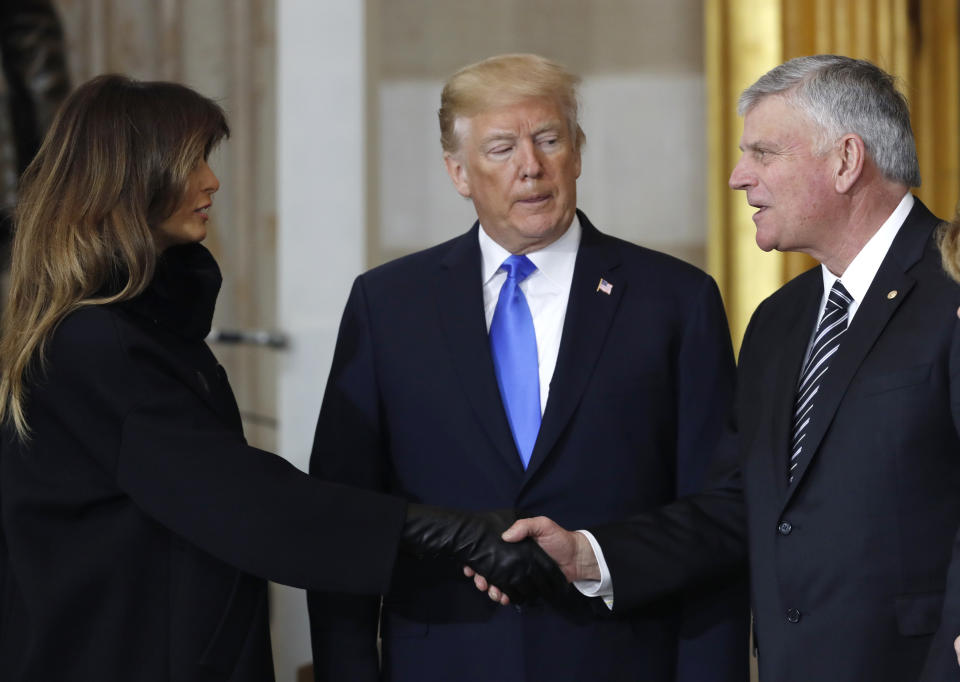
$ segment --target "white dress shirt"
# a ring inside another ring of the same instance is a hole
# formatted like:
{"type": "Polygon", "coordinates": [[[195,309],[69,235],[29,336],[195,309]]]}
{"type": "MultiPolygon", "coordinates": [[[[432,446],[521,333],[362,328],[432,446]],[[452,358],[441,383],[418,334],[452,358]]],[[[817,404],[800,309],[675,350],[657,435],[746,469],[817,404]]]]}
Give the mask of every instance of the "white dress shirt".
{"type": "MultiPolygon", "coordinates": [[[[848,327],[851,322],[889,249],[911,210],[915,200],[911,193],[907,192],[893,212],[858,253],[839,278],[821,264],[824,288],[817,318],[818,322],[825,308],[829,292],[836,280],[840,279],[853,299],[848,309],[848,327]]],[[[613,587],[609,577],[609,570],[599,545],[593,537],[588,534],[602,576],[601,581],[584,581],[596,586],[590,593],[583,589],[579,590],[588,596],[601,596],[611,609],[613,598],[613,587]]],[[[818,325],[814,325],[807,351],[808,354],[818,325]]]]}
{"type": "MultiPolygon", "coordinates": [[[[839,277],[831,272],[826,266],[821,264],[824,288],[817,318],[818,322],[823,314],[829,293],[836,280],[840,279],[853,300],[848,307],[848,328],[891,245],[914,205],[915,199],[911,193],[907,192],[893,212],[858,253],[839,277]]],[[[811,342],[816,330],[811,330],[811,342]]]]}
{"type": "MultiPolygon", "coordinates": [[[[580,220],[575,216],[571,225],[560,238],[540,250],[526,254],[537,269],[519,284],[528,304],[533,320],[538,352],[541,416],[545,408],[549,393],[550,384],[556,365],[566,311],[581,234],[580,220]]],[[[488,235],[481,225],[479,239],[482,261],[483,300],[487,329],[489,331],[501,288],[506,279],[506,272],[501,267],[504,260],[511,254],[488,235]]]]}

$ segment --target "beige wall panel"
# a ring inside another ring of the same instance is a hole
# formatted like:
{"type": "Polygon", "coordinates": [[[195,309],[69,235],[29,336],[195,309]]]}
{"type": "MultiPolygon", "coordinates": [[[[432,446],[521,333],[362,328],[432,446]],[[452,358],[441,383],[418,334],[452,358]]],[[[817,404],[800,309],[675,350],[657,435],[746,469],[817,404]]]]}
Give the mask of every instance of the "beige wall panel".
{"type": "Polygon", "coordinates": [[[479,3],[469,0],[379,0],[383,27],[382,51],[391,58],[382,61],[382,78],[443,78],[467,63],[502,52],[519,51],[538,52],[576,68],[582,75],[643,70],[701,72],[703,67],[703,48],[700,21],[703,0],[593,0],[588,3],[578,0],[495,0],[479,3]]]}
{"type": "Polygon", "coordinates": [[[159,27],[159,3],[155,0],[131,0],[115,1],[104,4],[107,68],[124,72],[137,78],[158,78],[163,57],[160,52],[161,34],[159,27]]]}

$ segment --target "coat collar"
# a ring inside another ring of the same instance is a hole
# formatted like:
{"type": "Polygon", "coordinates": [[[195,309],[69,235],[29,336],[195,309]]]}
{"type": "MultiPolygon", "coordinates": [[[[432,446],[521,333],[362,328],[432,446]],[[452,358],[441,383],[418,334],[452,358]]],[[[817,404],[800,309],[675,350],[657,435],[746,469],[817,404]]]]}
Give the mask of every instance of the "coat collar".
{"type": "Polygon", "coordinates": [[[126,309],[139,316],[150,320],[183,338],[190,340],[202,340],[209,334],[216,302],[222,281],[221,274],[216,262],[208,250],[199,244],[189,244],[169,248],[158,258],[154,276],[147,288],[138,296],[120,304],[126,309]]]}
{"type": "Polygon", "coordinates": [[[210,330],[217,296],[221,283],[220,271],[211,254],[198,243],[170,248],[158,259],[154,277],[148,287],[138,296],[117,305],[135,317],[147,322],[148,334],[171,355],[170,369],[228,424],[242,434],[242,426],[233,397],[222,378],[204,371],[205,367],[212,368],[217,366],[216,359],[203,342],[210,330]],[[163,337],[157,337],[155,332],[162,331],[188,342],[187,346],[170,348],[163,337]],[[196,353],[210,361],[198,363],[196,353]]]}

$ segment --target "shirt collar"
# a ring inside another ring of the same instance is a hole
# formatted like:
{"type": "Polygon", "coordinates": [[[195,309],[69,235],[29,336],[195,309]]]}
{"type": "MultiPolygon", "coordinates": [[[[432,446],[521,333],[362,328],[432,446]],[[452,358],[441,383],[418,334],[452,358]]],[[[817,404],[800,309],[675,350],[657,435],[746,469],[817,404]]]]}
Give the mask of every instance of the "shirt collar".
{"type": "MultiPolygon", "coordinates": [[[[582,231],[578,216],[575,215],[570,226],[560,238],[539,250],[526,254],[548,281],[559,285],[566,281],[568,287],[571,280],[582,231]]],[[[505,259],[511,254],[489,236],[481,224],[478,234],[482,260],[482,281],[485,286],[496,275],[505,259]]]]}
{"type": "Polygon", "coordinates": [[[858,253],[839,278],[830,272],[826,266],[821,265],[825,293],[830,290],[837,279],[841,280],[844,286],[856,302],[862,301],[891,245],[914,205],[915,200],[911,193],[907,192],[894,211],[858,253]]]}

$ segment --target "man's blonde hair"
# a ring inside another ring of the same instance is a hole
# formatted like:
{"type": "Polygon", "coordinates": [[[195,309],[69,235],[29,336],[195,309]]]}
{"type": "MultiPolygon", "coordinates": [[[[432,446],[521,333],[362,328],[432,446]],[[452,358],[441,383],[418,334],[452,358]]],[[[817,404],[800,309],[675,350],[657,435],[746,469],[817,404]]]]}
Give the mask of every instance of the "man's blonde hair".
{"type": "Polygon", "coordinates": [[[443,88],[440,108],[438,112],[443,150],[452,154],[458,150],[460,142],[457,129],[457,121],[497,107],[512,104],[528,98],[545,98],[555,100],[566,118],[575,149],[579,150],[585,142],[585,135],[579,125],[577,89],[580,78],[555,62],[534,54],[507,54],[489,58],[465,67],[451,76],[443,88]]]}

